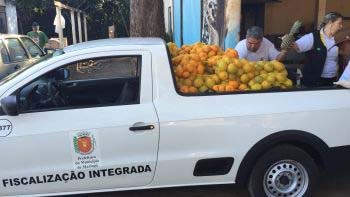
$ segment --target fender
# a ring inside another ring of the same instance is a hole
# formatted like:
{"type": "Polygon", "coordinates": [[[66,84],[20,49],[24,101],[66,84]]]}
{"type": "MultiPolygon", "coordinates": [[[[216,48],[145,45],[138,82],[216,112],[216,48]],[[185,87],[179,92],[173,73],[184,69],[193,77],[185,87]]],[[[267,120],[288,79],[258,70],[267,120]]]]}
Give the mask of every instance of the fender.
{"type": "Polygon", "coordinates": [[[236,178],[236,184],[246,184],[249,178],[250,173],[259,157],[263,155],[266,151],[280,144],[290,144],[301,148],[317,161],[321,169],[325,168],[329,165],[327,160],[327,156],[330,149],[328,145],[322,140],[318,137],[310,133],[304,131],[294,130],[285,130],[270,135],[264,138],[255,144],[248,152],[245,156],[240,165],[238,171],[236,178]]]}

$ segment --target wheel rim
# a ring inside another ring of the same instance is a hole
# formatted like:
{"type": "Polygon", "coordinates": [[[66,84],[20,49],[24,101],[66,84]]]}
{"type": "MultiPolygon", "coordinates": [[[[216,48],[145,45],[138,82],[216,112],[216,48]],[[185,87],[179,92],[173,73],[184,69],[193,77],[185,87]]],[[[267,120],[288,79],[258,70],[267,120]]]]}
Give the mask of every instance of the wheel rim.
{"type": "Polygon", "coordinates": [[[305,168],[299,162],[291,160],[284,160],[271,165],[266,172],[264,178],[264,184],[263,182],[265,192],[268,197],[280,196],[283,197],[295,197],[304,195],[308,187],[309,181],[309,177],[307,172],[305,168]]]}

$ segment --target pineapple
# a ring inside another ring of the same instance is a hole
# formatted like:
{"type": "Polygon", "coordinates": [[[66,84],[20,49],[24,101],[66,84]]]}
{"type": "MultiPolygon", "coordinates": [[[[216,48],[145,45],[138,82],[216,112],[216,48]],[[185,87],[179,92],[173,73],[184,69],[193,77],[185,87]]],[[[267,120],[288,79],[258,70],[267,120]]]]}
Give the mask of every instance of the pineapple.
{"type": "Polygon", "coordinates": [[[291,46],[294,41],[294,34],[298,32],[300,27],[302,26],[302,22],[298,21],[296,21],[293,25],[291,29],[290,33],[282,37],[281,49],[284,50],[288,50],[291,46]]]}

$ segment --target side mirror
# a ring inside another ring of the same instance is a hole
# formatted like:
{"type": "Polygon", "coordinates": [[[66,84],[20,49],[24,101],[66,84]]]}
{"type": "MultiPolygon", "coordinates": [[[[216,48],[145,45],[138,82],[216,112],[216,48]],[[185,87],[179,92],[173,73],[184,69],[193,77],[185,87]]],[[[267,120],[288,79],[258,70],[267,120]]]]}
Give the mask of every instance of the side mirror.
{"type": "Polygon", "coordinates": [[[1,100],[1,107],[3,111],[6,115],[13,116],[17,116],[19,113],[17,99],[17,97],[13,95],[9,96],[8,96],[2,99],[1,100]]]}
{"type": "Polygon", "coordinates": [[[64,80],[69,78],[70,73],[68,69],[62,68],[60,69],[58,69],[55,73],[55,79],[58,80],[64,80]]]}

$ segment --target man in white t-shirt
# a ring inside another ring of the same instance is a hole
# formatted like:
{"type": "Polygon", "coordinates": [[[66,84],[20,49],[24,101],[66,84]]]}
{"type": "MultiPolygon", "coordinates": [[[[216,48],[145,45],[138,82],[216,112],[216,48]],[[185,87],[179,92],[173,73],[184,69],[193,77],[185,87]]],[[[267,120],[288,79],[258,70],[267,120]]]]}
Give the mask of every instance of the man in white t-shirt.
{"type": "Polygon", "coordinates": [[[286,50],[279,51],[275,48],[274,44],[267,39],[263,37],[263,32],[262,28],[255,26],[251,27],[247,31],[246,39],[242,40],[236,45],[235,49],[238,53],[239,54],[239,58],[243,58],[248,60],[251,61],[268,61],[275,60],[282,61],[284,60],[286,56],[288,51],[286,50]]]}

